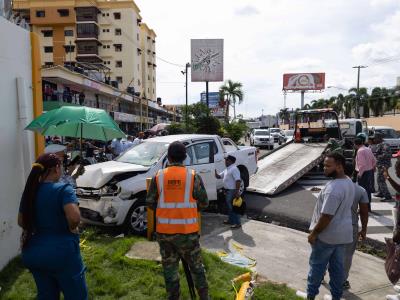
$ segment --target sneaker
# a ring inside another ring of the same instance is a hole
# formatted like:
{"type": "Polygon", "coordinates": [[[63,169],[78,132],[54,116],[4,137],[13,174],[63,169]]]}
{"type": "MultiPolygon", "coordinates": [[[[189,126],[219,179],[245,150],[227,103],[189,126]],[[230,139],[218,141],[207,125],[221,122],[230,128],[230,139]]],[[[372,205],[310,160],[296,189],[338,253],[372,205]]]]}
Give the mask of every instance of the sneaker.
{"type": "Polygon", "coordinates": [[[343,289],[346,290],[350,289],[350,287],[351,287],[349,282],[347,279],[343,285],[343,289]]]}
{"type": "Polygon", "coordinates": [[[233,229],[237,229],[241,228],[241,225],[240,224],[237,224],[233,225],[229,228],[233,229]]]}
{"type": "Polygon", "coordinates": [[[381,198],[380,202],[393,202],[394,200],[392,197],[388,198],[390,197],[382,199],[381,198]]]}
{"type": "Polygon", "coordinates": [[[374,197],[383,198],[385,197],[381,194],[377,193],[373,195],[374,197]]]}
{"type": "Polygon", "coordinates": [[[397,293],[400,293],[400,285],[394,285],[393,288],[397,293]]]}
{"type": "Polygon", "coordinates": [[[314,300],[315,298],[316,297],[307,296],[307,293],[303,292],[304,291],[297,290],[296,292],[296,296],[298,296],[300,298],[310,300],[314,300]]]}
{"type": "Polygon", "coordinates": [[[400,300],[400,296],[398,295],[386,295],[386,300],[400,300]]]}

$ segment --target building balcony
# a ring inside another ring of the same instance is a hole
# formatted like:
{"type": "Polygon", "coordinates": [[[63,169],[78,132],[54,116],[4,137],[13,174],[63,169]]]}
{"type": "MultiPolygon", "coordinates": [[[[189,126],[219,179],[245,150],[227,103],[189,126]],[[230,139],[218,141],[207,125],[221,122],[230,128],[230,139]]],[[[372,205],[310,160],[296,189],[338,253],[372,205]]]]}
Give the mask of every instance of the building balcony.
{"type": "Polygon", "coordinates": [[[98,15],[100,12],[98,8],[96,7],[78,7],[74,10],[76,10],[76,21],[77,23],[82,22],[98,22],[98,15]]]}
{"type": "Polygon", "coordinates": [[[99,29],[96,23],[80,23],[76,25],[77,31],[77,40],[82,39],[88,40],[89,39],[98,40],[99,36],[99,29]]]}

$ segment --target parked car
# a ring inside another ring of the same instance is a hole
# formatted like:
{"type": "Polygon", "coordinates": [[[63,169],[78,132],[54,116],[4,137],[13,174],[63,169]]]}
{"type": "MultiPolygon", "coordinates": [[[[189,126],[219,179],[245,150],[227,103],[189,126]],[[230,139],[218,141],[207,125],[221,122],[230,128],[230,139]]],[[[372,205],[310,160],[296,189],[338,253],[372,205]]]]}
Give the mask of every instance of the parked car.
{"type": "Polygon", "coordinates": [[[294,136],[294,130],[292,129],[288,130],[283,130],[282,132],[285,138],[285,142],[287,142],[293,140],[294,136]]]}
{"type": "Polygon", "coordinates": [[[387,126],[371,126],[367,128],[369,129],[370,132],[371,130],[374,134],[379,133],[383,135],[383,138],[385,142],[389,145],[393,153],[394,153],[400,150],[400,135],[396,132],[394,128],[387,126]]]}
{"type": "Polygon", "coordinates": [[[261,147],[265,147],[271,150],[274,148],[274,138],[271,134],[269,129],[254,129],[250,137],[250,145],[255,146],[261,147]]]}
{"type": "Polygon", "coordinates": [[[269,128],[271,134],[274,138],[274,142],[279,144],[280,145],[285,142],[285,137],[282,133],[281,129],[279,128],[269,128]]]}
{"type": "Polygon", "coordinates": [[[249,184],[249,178],[257,171],[257,159],[256,148],[245,146],[238,147],[231,141],[231,148],[227,151],[220,136],[210,135],[171,135],[147,139],[142,143],[132,147],[127,150],[114,160],[85,167],[85,173],[77,179],[77,187],[76,192],[78,197],[82,219],[86,223],[105,226],[124,226],[126,230],[136,234],[144,234],[147,229],[147,216],[145,203],[146,191],[146,178],[151,178],[161,169],[166,167],[167,163],[166,153],[169,145],[175,141],[182,141],[187,146],[187,157],[184,164],[198,172],[202,178],[210,201],[215,201],[220,191],[223,187],[223,181],[215,178],[215,170],[221,173],[225,166],[224,158],[229,154],[234,155],[237,159],[236,164],[241,172],[242,184],[242,192],[249,184]]]}

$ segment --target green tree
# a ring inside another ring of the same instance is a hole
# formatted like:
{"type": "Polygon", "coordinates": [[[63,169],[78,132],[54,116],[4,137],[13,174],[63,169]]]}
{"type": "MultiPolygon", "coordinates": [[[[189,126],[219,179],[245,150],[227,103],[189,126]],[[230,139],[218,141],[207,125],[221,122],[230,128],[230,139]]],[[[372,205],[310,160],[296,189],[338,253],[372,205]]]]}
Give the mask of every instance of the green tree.
{"type": "Polygon", "coordinates": [[[231,138],[235,143],[238,143],[241,137],[242,138],[248,129],[248,128],[244,120],[239,120],[236,122],[234,121],[230,123],[225,123],[223,127],[224,132],[223,136],[231,138]]]}
{"type": "Polygon", "coordinates": [[[280,110],[278,115],[281,120],[283,120],[283,124],[290,124],[290,113],[288,109],[289,108],[284,108],[280,110]]]}
{"type": "Polygon", "coordinates": [[[229,107],[231,106],[233,107],[234,115],[234,119],[236,119],[236,103],[240,104],[243,102],[244,94],[244,93],[242,89],[242,83],[238,82],[235,82],[229,79],[224,85],[220,87],[220,96],[223,100],[224,101],[226,106],[225,117],[225,122],[228,123],[229,121],[229,107]]]}

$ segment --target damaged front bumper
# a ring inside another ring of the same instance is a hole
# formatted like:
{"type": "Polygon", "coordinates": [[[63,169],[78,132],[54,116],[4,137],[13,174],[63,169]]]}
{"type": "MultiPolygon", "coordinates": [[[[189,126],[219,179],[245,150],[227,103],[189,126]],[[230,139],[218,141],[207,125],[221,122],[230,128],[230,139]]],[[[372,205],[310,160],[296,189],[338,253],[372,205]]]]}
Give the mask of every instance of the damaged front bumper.
{"type": "Polygon", "coordinates": [[[128,200],[123,200],[117,196],[105,196],[98,199],[78,198],[82,221],[89,224],[105,226],[115,226],[122,225],[131,206],[136,199],[128,200]]]}

